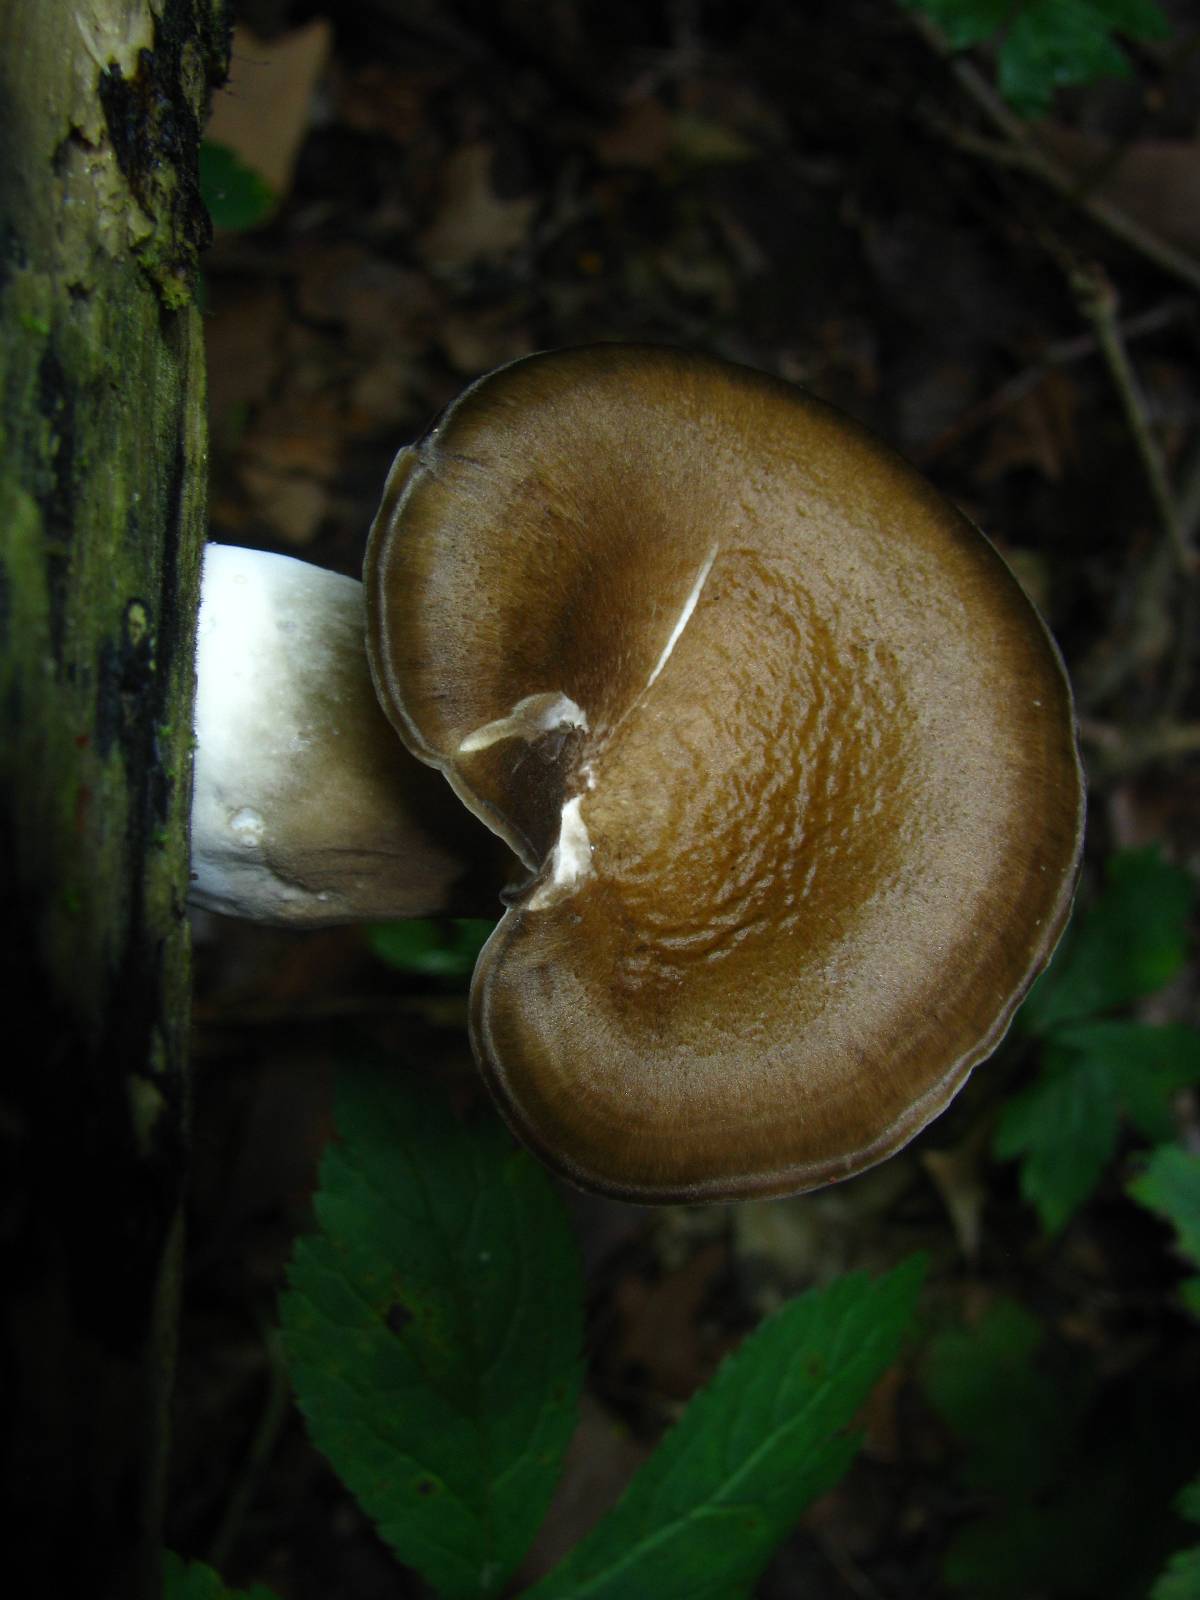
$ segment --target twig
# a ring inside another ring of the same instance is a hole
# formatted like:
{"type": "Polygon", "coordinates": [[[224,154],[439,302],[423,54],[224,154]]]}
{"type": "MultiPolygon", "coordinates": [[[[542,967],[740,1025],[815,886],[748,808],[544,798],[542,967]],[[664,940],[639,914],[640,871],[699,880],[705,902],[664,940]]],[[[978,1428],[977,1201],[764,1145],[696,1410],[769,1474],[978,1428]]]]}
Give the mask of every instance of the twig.
{"type": "Polygon", "coordinates": [[[1198,441],[1190,459],[1182,471],[1178,502],[1179,516],[1185,539],[1190,543],[1200,531],[1200,441],[1198,441]]]}
{"type": "MultiPolygon", "coordinates": [[[[1169,582],[1173,568],[1181,578],[1173,651],[1163,715],[1168,722],[1182,703],[1189,685],[1193,639],[1200,618],[1200,585],[1191,540],[1193,519],[1200,520],[1200,480],[1188,484],[1184,503],[1175,497],[1117,321],[1115,292],[1098,268],[1087,273],[1069,272],[1074,290],[1091,323],[1119,393],[1125,417],[1133,435],[1165,537],[1165,544],[1145,566],[1135,598],[1135,639],[1101,674],[1103,685],[1093,684],[1090,698],[1094,704],[1113,690],[1144,657],[1144,644],[1170,612],[1169,582]]],[[[1117,238],[1196,291],[1200,291],[1200,264],[1110,203],[1085,192],[1079,180],[1037,146],[1028,128],[970,63],[958,57],[940,30],[925,17],[910,18],[917,31],[948,65],[962,89],[1003,138],[1001,145],[960,130],[955,140],[992,160],[1030,172],[1117,238]]]]}
{"type": "Polygon", "coordinates": [[[1126,777],[1146,766],[1200,753],[1200,724],[1162,722],[1145,729],[1133,731],[1099,720],[1085,717],[1080,719],[1079,729],[1082,741],[1097,753],[1106,779],[1126,777]]]}
{"type": "Polygon", "coordinates": [[[927,19],[916,15],[911,20],[926,42],[945,60],[961,87],[995,128],[1003,135],[1005,143],[999,146],[966,133],[956,135],[956,141],[993,161],[1025,170],[1072,203],[1098,225],[1168,273],[1186,283],[1192,289],[1200,292],[1200,264],[1108,201],[1082,191],[1078,178],[1039,148],[1027,127],[969,62],[959,58],[938,28],[927,19]]]}
{"type": "Polygon", "coordinates": [[[1145,669],[1153,669],[1168,656],[1173,631],[1169,615],[1171,582],[1174,571],[1173,557],[1165,542],[1161,540],[1137,566],[1132,582],[1122,587],[1123,626],[1115,630],[1078,668],[1075,675],[1076,703],[1085,711],[1107,703],[1131,677],[1145,669]]]}
{"type": "MultiPolygon", "coordinates": [[[[1040,385],[1051,372],[1090,357],[1099,351],[1099,341],[1094,333],[1085,333],[1050,343],[1040,358],[1012,375],[945,429],[918,453],[920,464],[928,464],[976,430],[1015,404],[1040,385]]],[[[1169,327],[1183,312],[1192,313],[1191,300],[1176,297],[1121,323],[1121,333],[1126,343],[1169,327]]],[[[1196,480],[1197,519],[1200,523],[1200,455],[1198,451],[1196,480]]],[[[1184,518],[1182,499],[1179,514],[1184,518]]],[[[1190,529],[1184,519],[1185,534],[1190,529]]]]}
{"type": "Polygon", "coordinates": [[[1192,580],[1184,585],[1181,597],[1178,630],[1178,643],[1172,672],[1163,701],[1165,714],[1174,717],[1184,704],[1191,681],[1191,666],[1197,634],[1200,629],[1200,586],[1193,575],[1192,580]]]}
{"type": "Polygon", "coordinates": [[[1171,663],[1163,699],[1163,716],[1169,720],[1177,713],[1186,696],[1197,621],[1197,563],[1183,526],[1178,502],[1169,483],[1166,466],[1151,427],[1147,405],[1124,344],[1117,319],[1118,298],[1114,287],[1100,267],[1076,268],[1070,273],[1071,288],[1094,330],[1115,385],[1146,476],[1165,539],[1166,558],[1150,562],[1141,583],[1142,603],[1152,603],[1167,617],[1170,613],[1169,577],[1172,566],[1180,579],[1171,663]]]}
{"type": "Polygon", "coordinates": [[[1151,429],[1147,405],[1124,344],[1117,317],[1118,298],[1115,288],[1100,267],[1077,268],[1071,275],[1071,286],[1078,304],[1091,324],[1117,390],[1126,421],[1133,436],[1159,518],[1180,573],[1190,581],[1194,573],[1194,556],[1186,541],[1175,496],[1170,487],[1162,455],[1151,429]]]}

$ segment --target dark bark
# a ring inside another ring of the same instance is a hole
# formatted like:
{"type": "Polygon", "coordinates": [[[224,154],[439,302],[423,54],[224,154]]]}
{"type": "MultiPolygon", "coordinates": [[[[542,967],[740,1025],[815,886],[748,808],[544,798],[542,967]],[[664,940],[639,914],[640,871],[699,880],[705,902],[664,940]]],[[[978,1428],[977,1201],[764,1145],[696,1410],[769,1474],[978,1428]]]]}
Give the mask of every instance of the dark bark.
{"type": "Polygon", "coordinates": [[[20,1593],[36,1573],[37,1592],[140,1599],[158,1592],[161,1492],[185,1143],[189,954],[185,914],[196,588],[205,524],[205,420],[199,316],[193,302],[197,251],[208,227],[196,186],[196,155],[206,100],[225,63],[223,0],[0,0],[0,559],[0,882],[10,994],[0,1084],[0,1233],[4,1259],[0,1322],[0,1483],[6,1576],[20,1593]]]}

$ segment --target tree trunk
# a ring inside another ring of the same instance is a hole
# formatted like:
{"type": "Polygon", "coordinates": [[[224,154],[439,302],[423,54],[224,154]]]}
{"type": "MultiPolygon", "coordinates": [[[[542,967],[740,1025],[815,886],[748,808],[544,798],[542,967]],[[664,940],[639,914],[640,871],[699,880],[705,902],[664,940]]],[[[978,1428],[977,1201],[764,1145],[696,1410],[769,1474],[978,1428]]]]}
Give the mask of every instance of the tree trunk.
{"type": "Polygon", "coordinates": [[[194,618],[205,514],[205,417],[199,316],[194,304],[196,255],[208,229],[195,178],[205,99],[225,68],[224,0],[0,0],[0,719],[0,888],[9,994],[0,1082],[0,1387],[0,1495],[6,1587],[21,1592],[139,1599],[157,1594],[168,1380],[172,1354],[186,1111],[185,1056],[189,1001],[189,952],[186,923],[194,618]]]}

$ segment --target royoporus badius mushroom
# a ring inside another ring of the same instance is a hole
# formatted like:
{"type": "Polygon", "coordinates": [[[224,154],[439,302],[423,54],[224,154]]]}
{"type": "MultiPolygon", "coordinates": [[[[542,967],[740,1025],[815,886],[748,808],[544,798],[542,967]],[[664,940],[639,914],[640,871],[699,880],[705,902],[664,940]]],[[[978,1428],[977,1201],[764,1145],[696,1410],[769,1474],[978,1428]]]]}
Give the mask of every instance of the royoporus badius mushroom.
{"type": "Polygon", "coordinates": [[[230,712],[208,695],[206,656],[223,614],[210,580],[231,557],[210,554],[202,613],[196,793],[196,898],[220,909],[310,923],[451,909],[487,873],[488,851],[460,820],[473,812],[522,864],[472,980],[471,1031],[478,1062],[509,1125],[552,1166],[582,1185],[635,1201],[700,1200],[796,1192],[849,1175],[891,1154],[938,1113],[1000,1038],[1059,937],[1071,903],[1082,835],[1083,795],[1069,688],[1058,652],[1033,608],[986,538],[884,444],[831,408],[765,374],[668,348],[607,345],[527,357],[478,381],[394,464],[368,547],[363,589],[321,573],[307,602],[263,601],[319,690],[272,692],[291,708],[255,746],[259,777],[231,772],[230,712]],[[339,661],[336,692],[311,668],[322,652],[339,661]],[[440,772],[466,810],[430,796],[440,772]]]}

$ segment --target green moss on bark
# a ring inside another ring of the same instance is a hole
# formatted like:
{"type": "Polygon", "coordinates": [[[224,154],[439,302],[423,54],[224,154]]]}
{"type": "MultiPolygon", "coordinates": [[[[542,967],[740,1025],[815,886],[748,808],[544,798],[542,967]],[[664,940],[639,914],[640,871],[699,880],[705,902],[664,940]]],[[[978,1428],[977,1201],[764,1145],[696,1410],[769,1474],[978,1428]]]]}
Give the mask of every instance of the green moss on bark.
{"type": "Polygon", "coordinates": [[[190,299],[205,221],[195,188],[195,156],[209,88],[225,68],[222,0],[0,2],[0,148],[0,612],[0,891],[17,1013],[0,1092],[0,1165],[10,1184],[3,1213],[15,1266],[0,1309],[3,1360],[17,1400],[0,1448],[7,1522],[27,1548],[8,1552],[9,1565],[37,1552],[41,1588],[133,1599],[156,1592],[165,1411],[164,1354],[173,1320],[172,1274],[183,1165],[189,958],[186,923],[194,626],[205,513],[205,423],[200,325],[190,299]],[[142,119],[123,123],[121,155],[113,138],[114,84],[142,97],[142,119]]]}

